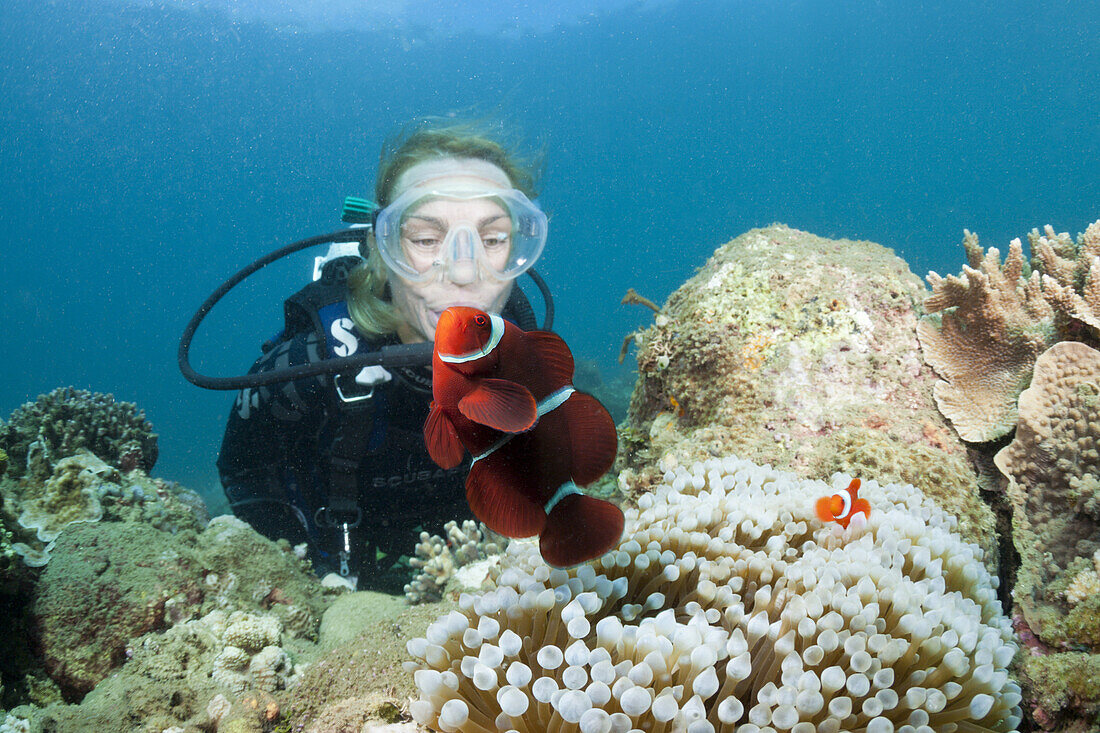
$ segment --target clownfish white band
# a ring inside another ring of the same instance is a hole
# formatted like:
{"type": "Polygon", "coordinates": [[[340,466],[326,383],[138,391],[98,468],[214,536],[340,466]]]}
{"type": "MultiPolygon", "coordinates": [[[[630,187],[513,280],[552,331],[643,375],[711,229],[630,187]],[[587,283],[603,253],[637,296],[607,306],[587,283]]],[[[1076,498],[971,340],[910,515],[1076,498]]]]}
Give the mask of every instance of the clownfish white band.
{"type": "Polygon", "coordinates": [[[835,515],[839,519],[847,518],[852,509],[852,498],[850,492],[845,490],[834,494],[834,496],[841,498],[843,503],[842,510],[835,515]]]}
{"type": "Polygon", "coordinates": [[[567,496],[576,494],[583,495],[583,493],[573,481],[567,481],[560,486],[555,494],[548,500],[544,506],[545,513],[549,514],[554,507],[558,503],[567,496]]]}
{"type": "Polygon", "coordinates": [[[490,338],[480,349],[461,355],[454,355],[439,353],[439,357],[442,362],[452,364],[463,363],[479,359],[488,355],[496,348],[504,334],[505,326],[503,318],[496,314],[488,314],[491,322],[490,338]]]}

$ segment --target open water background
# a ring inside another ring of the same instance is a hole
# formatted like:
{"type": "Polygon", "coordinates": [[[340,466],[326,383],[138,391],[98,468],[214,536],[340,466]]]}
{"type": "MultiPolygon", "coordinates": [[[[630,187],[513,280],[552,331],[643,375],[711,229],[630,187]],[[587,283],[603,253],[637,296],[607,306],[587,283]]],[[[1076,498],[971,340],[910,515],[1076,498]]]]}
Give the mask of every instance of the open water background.
{"type": "MultiPolygon", "coordinates": [[[[541,205],[551,214],[551,240],[539,268],[556,292],[557,327],[579,357],[595,359],[610,377],[622,336],[651,318],[643,309],[618,305],[627,286],[661,302],[722,243],[752,227],[779,221],[825,236],[870,239],[895,249],[919,275],[960,271],[964,226],[1003,251],[1010,239],[1046,223],[1075,235],[1100,216],[1100,18],[1093,2],[884,2],[721,0],[579,3],[390,1],[368,4],[342,0],[298,4],[276,0],[153,2],[0,0],[0,360],[0,415],[59,385],[113,393],[144,408],[160,434],[161,458],[155,471],[214,498],[220,495],[213,464],[232,394],[201,391],[182,380],[175,363],[178,335],[198,304],[231,273],[279,245],[336,228],[344,195],[371,195],[379,145],[405,122],[422,115],[492,117],[545,155],[541,205]]],[[[221,304],[195,339],[195,364],[207,374],[243,373],[281,323],[282,299],[306,281],[312,260],[305,255],[264,271],[221,304]]]]}

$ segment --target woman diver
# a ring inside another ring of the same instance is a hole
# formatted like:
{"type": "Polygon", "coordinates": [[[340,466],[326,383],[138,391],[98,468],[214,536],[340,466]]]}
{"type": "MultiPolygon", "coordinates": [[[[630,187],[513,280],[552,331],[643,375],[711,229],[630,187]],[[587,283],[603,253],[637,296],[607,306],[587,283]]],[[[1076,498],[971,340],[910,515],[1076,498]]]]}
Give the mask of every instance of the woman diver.
{"type": "MultiPolygon", "coordinates": [[[[514,281],[539,258],[546,240],[547,218],[534,203],[535,174],[500,143],[462,128],[420,127],[384,148],[378,174],[372,232],[348,256],[329,258],[315,280],[285,302],[286,328],[268,343],[250,371],[251,375],[433,339],[440,313],[450,306],[465,305],[500,314],[525,329],[537,328],[531,306],[514,281]]],[[[431,370],[426,364],[394,367],[374,366],[241,390],[230,414],[217,465],[232,511],[269,538],[307,544],[317,573],[336,572],[360,586],[399,591],[409,573],[393,564],[400,554],[410,554],[422,529],[439,533],[446,521],[471,517],[464,495],[465,466],[444,471],[431,462],[421,432],[431,399],[431,370]]]]}

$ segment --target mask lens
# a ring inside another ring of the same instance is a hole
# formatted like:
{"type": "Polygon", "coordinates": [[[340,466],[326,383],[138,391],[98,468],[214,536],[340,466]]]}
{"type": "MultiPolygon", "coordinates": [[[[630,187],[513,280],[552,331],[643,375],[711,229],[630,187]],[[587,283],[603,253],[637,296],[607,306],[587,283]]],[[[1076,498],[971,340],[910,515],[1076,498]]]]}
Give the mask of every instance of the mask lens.
{"type": "Polygon", "coordinates": [[[547,228],[545,215],[520,192],[515,190],[487,191],[468,193],[412,189],[404,193],[377,216],[375,233],[381,255],[392,271],[405,278],[417,281],[443,276],[457,283],[470,282],[482,275],[503,280],[513,279],[526,270],[537,260],[544,246],[547,228]]]}

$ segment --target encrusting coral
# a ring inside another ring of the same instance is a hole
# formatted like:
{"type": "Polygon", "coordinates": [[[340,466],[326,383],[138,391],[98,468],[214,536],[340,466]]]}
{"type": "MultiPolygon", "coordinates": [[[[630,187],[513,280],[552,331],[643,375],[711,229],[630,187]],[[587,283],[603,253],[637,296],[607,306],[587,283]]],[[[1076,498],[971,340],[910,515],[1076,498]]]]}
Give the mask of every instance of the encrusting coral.
{"type": "MultiPolygon", "coordinates": [[[[871,516],[844,529],[823,525],[813,512],[814,499],[834,491],[828,485],[727,456],[665,473],[665,482],[628,512],[628,531],[619,547],[595,563],[567,570],[551,570],[528,542],[510,544],[496,591],[461,597],[458,609],[430,625],[425,638],[409,641],[410,668],[422,696],[409,707],[416,720],[441,731],[714,731],[915,731],[1011,731],[1020,723],[1019,690],[1005,671],[1017,648],[995,597],[996,582],[981,563],[981,550],[953,532],[955,521],[909,485],[865,482],[860,494],[871,502],[871,516]]],[[[834,476],[834,485],[847,485],[847,476],[834,476]]]]}
{"type": "Polygon", "coordinates": [[[1013,241],[1002,266],[999,250],[991,247],[984,255],[977,236],[966,230],[963,243],[969,263],[963,267],[963,275],[943,278],[933,271],[927,276],[933,292],[923,303],[928,312],[939,316],[926,316],[916,330],[926,360],[944,380],[936,383],[933,394],[941,413],[950,420],[963,440],[978,443],[991,441],[1010,433],[1017,421],[1016,400],[1028,385],[1036,358],[1055,341],[1054,312],[1042,293],[1039,273],[1025,278],[1022,245],[1018,239],[1013,241]]]}

